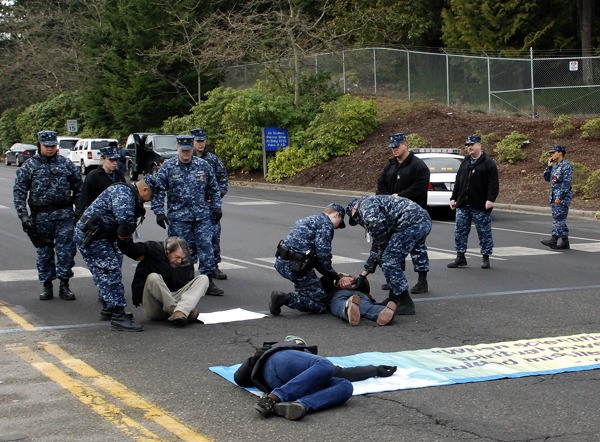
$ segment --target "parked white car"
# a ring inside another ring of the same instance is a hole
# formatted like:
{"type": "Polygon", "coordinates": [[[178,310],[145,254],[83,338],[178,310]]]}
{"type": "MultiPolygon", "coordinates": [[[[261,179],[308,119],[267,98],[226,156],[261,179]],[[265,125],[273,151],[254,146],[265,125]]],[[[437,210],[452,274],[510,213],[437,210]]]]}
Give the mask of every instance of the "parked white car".
{"type": "Polygon", "coordinates": [[[58,153],[62,156],[69,158],[70,153],[71,151],[79,140],[80,139],[76,137],[64,136],[58,136],[57,139],[59,148],[58,153]]]}
{"type": "Polygon", "coordinates": [[[440,206],[449,207],[449,202],[455,182],[458,169],[464,157],[460,153],[460,149],[410,149],[417,157],[423,160],[430,170],[430,181],[428,189],[428,196],[427,205],[431,207],[438,207],[440,206]]]}
{"type": "Polygon", "coordinates": [[[69,158],[76,166],[80,168],[82,175],[86,174],[91,170],[98,167],[100,163],[100,156],[99,149],[109,146],[110,143],[119,143],[116,139],[86,138],[79,140],[69,154],[69,158]]]}

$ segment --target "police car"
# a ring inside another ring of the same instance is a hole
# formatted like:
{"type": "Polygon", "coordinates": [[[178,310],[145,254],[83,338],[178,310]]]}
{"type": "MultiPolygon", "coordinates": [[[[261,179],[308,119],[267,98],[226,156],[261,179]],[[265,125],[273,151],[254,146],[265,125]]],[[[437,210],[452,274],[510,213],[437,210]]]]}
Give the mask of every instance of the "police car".
{"type": "Polygon", "coordinates": [[[433,149],[425,148],[423,149],[410,149],[417,157],[424,161],[430,170],[430,182],[428,188],[428,198],[427,205],[431,207],[437,207],[441,206],[448,207],[450,199],[455,182],[458,169],[464,157],[460,155],[461,149],[433,149]]]}

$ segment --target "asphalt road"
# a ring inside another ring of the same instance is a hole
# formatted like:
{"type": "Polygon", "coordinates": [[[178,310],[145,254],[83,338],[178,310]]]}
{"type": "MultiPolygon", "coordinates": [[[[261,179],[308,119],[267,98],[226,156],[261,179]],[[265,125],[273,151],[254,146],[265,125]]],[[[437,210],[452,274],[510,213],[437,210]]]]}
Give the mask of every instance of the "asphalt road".
{"type": "MultiPolygon", "coordinates": [[[[282,339],[287,333],[302,336],[326,356],[343,356],[372,351],[395,352],[600,332],[598,309],[600,238],[599,222],[586,218],[570,218],[572,251],[551,252],[539,243],[549,232],[551,220],[548,215],[495,211],[493,225],[496,248],[490,271],[481,269],[475,229],[471,234],[467,269],[447,269],[445,264],[453,258],[453,220],[445,213],[435,213],[433,230],[427,241],[431,253],[430,292],[416,297],[417,315],[396,318],[390,326],[380,327],[365,319],[355,328],[330,315],[303,314],[283,307],[282,316],[212,325],[196,324],[179,330],[161,322],[146,322],[140,309],[131,309],[145,327],[142,333],[109,332],[107,323],[98,322],[97,292],[79,255],[76,260],[81,276],[73,279],[71,285],[78,301],[39,301],[40,286],[35,277],[35,252],[23,233],[12,204],[12,186],[16,167],[0,166],[0,222],[2,226],[0,256],[0,440],[70,441],[175,440],[258,441],[268,439],[322,441],[362,440],[461,441],[597,441],[600,433],[600,370],[591,370],[425,388],[355,396],[343,406],[312,415],[296,423],[280,418],[262,419],[252,408],[257,398],[207,370],[209,366],[238,364],[264,342],[282,339]]],[[[232,186],[223,203],[223,269],[230,279],[217,282],[226,292],[224,297],[203,297],[198,306],[203,313],[239,308],[267,314],[270,291],[291,289],[291,284],[279,277],[270,264],[276,245],[296,219],[318,212],[332,200],[346,205],[352,195],[314,193],[232,186]]],[[[359,226],[336,231],[333,248],[340,262],[335,270],[357,274],[369,248],[359,226]]],[[[151,211],[139,230],[142,240],[165,238],[151,211]]],[[[376,299],[386,296],[379,288],[384,281],[380,271],[370,277],[376,299]]],[[[124,282],[129,288],[135,262],[124,259],[124,282]]],[[[409,284],[414,284],[417,275],[408,270],[409,284]]]]}

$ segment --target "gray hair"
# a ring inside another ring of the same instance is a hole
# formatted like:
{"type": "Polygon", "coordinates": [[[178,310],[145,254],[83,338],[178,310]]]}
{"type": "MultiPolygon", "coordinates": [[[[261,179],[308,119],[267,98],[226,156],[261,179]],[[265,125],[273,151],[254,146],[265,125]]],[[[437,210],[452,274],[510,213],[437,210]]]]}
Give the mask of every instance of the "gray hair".
{"type": "Polygon", "coordinates": [[[168,237],[165,241],[165,249],[167,253],[171,253],[179,249],[181,249],[184,254],[185,252],[186,258],[190,253],[189,247],[186,241],[179,237],[174,236],[168,237]]]}

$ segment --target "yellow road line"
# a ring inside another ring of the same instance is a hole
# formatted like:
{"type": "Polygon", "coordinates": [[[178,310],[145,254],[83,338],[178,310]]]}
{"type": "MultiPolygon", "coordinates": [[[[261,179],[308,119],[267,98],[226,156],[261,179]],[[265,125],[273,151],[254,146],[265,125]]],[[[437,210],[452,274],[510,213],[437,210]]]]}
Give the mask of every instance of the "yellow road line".
{"type": "Polygon", "coordinates": [[[11,309],[0,302],[0,312],[2,313],[19,326],[23,329],[27,331],[33,331],[37,330],[37,328],[11,309]]]}
{"type": "Polygon", "coordinates": [[[71,393],[84,404],[113,424],[126,434],[135,440],[139,441],[162,440],[159,436],[155,434],[123,413],[118,407],[106,401],[102,394],[78,381],[59,369],[56,365],[46,361],[27,347],[9,347],[10,350],[19,356],[47,377],[71,393]]]}
{"type": "Polygon", "coordinates": [[[99,372],[89,365],[81,360],[75,358],[56,345],[48,343],[40,343],[41,347],[47,352],[55,357],[65,366],[72,370],[79,375],[91,380],[94,385],[101,388],[114,397],[122,401],[128,406],[143,411],[146,419],[153,421],[175,435],[181,440],[186,441],[209,441],[209,439],[189,428],[171,416],[156,405],[144,399],[114,379],[99,372]]]}

